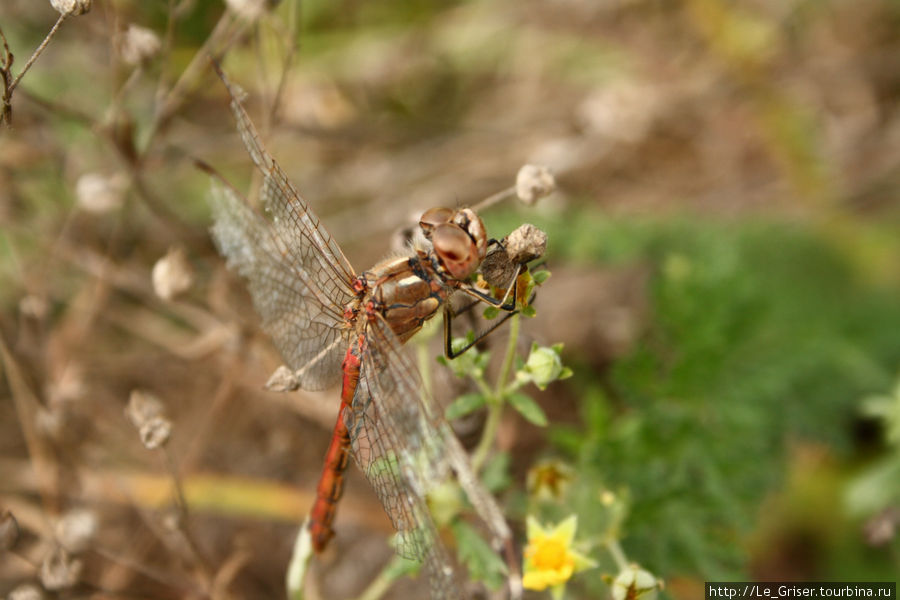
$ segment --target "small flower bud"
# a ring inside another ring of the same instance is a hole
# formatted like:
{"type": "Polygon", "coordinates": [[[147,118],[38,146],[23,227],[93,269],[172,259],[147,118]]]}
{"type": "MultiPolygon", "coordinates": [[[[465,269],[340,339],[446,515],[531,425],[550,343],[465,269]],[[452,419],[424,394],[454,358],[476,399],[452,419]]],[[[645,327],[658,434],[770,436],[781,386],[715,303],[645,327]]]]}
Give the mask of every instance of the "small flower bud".
{"type": "Polygon", "coordinates": [[[548,195],[555,189],[556,185],[554,176],[547,167],[529,164],[522,167],[517,174],[516,183],[516,193],[520,201],[528,205],[534,205],[539,199],[548,195]]]}
{"type": "Polygon", "coordinates": [[[78,206],[86,211],[99,214],[109,212],[119,208],[122,204],[127,181],[122,175],[107,176],[97,173],[86,173],[79,178],[76,184],[75,191],[78,206]]]}
{"type": "Polygon", "coordinates": [[[70,552],[76,553],[85,550],[97,532],[98,522],[96,513],[86,509],[75,509],[65,514],[56,525],[55,531],[57,539],[62,546],[70,552]]]}
{"type": "Polygon", "coordinates": [[[160,52],[161,42],[158,36],[153,30],[136,25],[131,24],[119,40],[119,48],[123,61],[128,64],[135,66],[148,61],[160,52]]]}
{"type": "Polygon", "coordinates": [[[662,586],[662,581],[657,579],[653,574],[641,568],[637,565],[633,564],[619,572],[612,584],[612,600],[655,600],[658,595],[658,591],[662,586]]]}
{"type": "Polygon", "coordinates": [[[72,587],[77,583],[84,564],[79,560],[71,558],[69,554],[64,548],[57,546],[43,561],[40,572],[40,580],[44,588],[51,591],[55,591],[72,587]]]}
{"type": "Polygon", "coordinates": [[[193,269],[187,260],[185,251],[181,248],[171,248],[165,256],[157,261],[152,270],[152,282],[155,293],[161,298],[170,302],[174,297],[188,290],[193,282],[193,269]]]}
{"type": "Polygon", "coordinates": [[[53,8],[63,15],[70,16],[75,16],[84,14],[90,11],[92,2],[91,0],[49,0],[53,8]]]}
{"type": "Polygon", "coordinates": [[[542,390],[550,383],[558,379],[563,372],[564,368],[559,354],[554,348],[546,347],[534,347],[529,356],[524,369],[532,382],[542,390]]]}

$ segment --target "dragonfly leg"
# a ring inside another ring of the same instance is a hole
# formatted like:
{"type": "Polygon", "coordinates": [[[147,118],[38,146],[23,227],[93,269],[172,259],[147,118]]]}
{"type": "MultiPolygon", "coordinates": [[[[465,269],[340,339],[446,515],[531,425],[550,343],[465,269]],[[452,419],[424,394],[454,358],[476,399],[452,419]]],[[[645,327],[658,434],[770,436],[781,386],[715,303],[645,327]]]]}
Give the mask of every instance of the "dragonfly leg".
{"type": "MultiPolygon", "coordinates": [[[[444,353],[447,358],[452,360],[461,355],[480,342],[502,325],[510,318],[519,312],[518,310],[509,310],[499,319],[488,328],[480,332],[474,339],[469,342],[461,349],[454,350],[452,346],[452,320],[454,316],[457,316],[469,310],[480,302],[474,301],[454,314],[449,308],[445,309],[444,316],[444,353]]],[[[530,305],[536,296],[536,291],[533,291],[529,300],[530,305]]],[[[513,306],[515,306],[515,291],[514,294],[513,306]]]]}

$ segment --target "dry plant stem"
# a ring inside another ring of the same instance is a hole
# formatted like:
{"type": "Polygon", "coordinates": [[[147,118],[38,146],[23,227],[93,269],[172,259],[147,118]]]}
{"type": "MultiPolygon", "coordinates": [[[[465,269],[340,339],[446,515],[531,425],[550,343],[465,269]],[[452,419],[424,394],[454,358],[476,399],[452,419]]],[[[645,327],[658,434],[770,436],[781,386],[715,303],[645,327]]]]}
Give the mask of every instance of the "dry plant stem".
{"type": "MultiPolygon", "coordinates": [[[[215,54],[214,47],[224,35],[232,21],[229,11],[225,10],[213,30],[195,54],[191,61],[168,92],[162,96],[162,99],[158,102],[142,153],[144,156],[151,147],[160,128],[171,115],[183,98],[184,89],[201,67],[207,64],[208,56],[215,54]]],[[[231,43],[226,43],[223,47],[227,47],[231,43]]]]}
{"type": "Polygon", "coordinates": [[[494,390],[488,396],[488,415],[481,439],[472,456],[472,464],[473,472],[478,474],[483,466],[492,447],[496,436],[502,414],[503,405],[502,398],[513,362],[518,341],[520,326],[520,314],[515,314],[510,318],[509,335],[506,352],[494,390]]]}
{"type": "Polygon", "coordinates": [[[54,500],[58,497],[57,480],[57,470],[52,450],[40,435],[35,425],[37,416],[41,407],[40,402],[28,384],[17,361],[9,350],[4,339],[0,336],[0,357],[11,392],[12,397],[31,461],[42,499],[49,513],[55,512],[54,500]]]}
{"type": "Polygon", "coordinates": [[[480,212],[502,201],[516,196],[516,186],[511,186],[492,195],[484,199],[471,208],[477,212],[480,212]]]}
{"type": "Polygon", "coordinates": [[[15,79],[10,86],[8,92],[10,96],[15,89],[22,78],[46,47],[63,22],[67,18],[67,14],[61,14],[52,28],[45,38],[26,63],[20,73],[15,79]]]}
{"type": "Polygon", "coordinates": [[[202,552],[197,541],[193,535],[190,525],[188,506],[177,467],[169,447],[165,446],[162,450],[167,468],[170,474],[176,494],[176,503],[179,514],[178,525],[200,570],[205,588],[209,590],[214,577],[211,565],[202,552]]]}
{"type": "Polygon", "coordinates": [[[193,581],[185,579],[176,579],[172,572],[160,570],[126,557],[119,551],[109,551],[103,548],[93,547],[89,550],[95,554],[111,563],[121,566],[152,580],[172,588],[186,594],[202,592],[193,581]]]}

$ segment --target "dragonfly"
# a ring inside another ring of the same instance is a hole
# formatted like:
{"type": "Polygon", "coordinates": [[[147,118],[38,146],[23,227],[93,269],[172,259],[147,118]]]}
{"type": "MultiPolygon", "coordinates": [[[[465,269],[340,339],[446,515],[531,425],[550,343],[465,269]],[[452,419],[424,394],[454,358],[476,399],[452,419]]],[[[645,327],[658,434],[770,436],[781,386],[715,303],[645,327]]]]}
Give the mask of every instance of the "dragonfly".
{"type": "MultiPolygon", "coordinates": [[[[503,298],[495,297],[470,282],[494,240],[489,240],[480,217],[471,209],[434,208],[425,212],[419,222],[423,240],[404,255],[382,261],[357,274],[336,242],[265,147],[242,104],[242,92],[214,65],[230,96],[230,106],[244,145],[262,178],[260,193],[262,211],[252,208],[242,195],[220,178],[213,176],[213,238],[229,268],[244,277],[263,327],[280,352],[297,388],[320,391],[341,381],[340,407],[308,522],[314,551],[322,552],[334,535],[333,523],[343,488],[343,475],[351,456],[370,482],[397,531],[394,548],[402,556],[421,562],[429,575],[432,597],[438,600],[460,598],[462,593],[449,557],[430,514],[427,498],[430,491],[454,475],[497,544],[510,546],[511,533],[495,500],[480,484],[469,463],[468,456],[445,419],[423,393],[419,372],[402,345],[439,311],[445,315],[445,351],[451,358],[467,348],[454,349],[450,343],[451,295],[459,291],[513,315],[516,310],[515,278],[503,298]]],[[[517,265],[516,275],[528,265],[517,265]]]]}

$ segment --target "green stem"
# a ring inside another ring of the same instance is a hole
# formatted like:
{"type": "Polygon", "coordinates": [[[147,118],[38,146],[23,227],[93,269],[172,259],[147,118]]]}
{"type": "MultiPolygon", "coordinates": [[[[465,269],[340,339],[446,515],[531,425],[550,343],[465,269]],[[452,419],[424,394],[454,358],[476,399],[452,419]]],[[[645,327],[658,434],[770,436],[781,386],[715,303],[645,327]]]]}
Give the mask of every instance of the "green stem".
{"type": "Polygon", "coordinates": [[[473,472],[477,475],[484,463],[493,445],[501,419],[503,406],[504,393],[515,356],[519,334],[520,324],[520,316],[516,314],[510,319],[509,336],[506,351],[499,375],[493,393],[485,385],[482,389],[483,392],[487,391],[488,415],[482,436],[472,456],[472,464],[473,472]]]}
{"type": "Polygon", "coordinates": [[[617,539],[611,538],[605,541],[605,545],[617,566],[620,572],[628,567],[628,561],[617,539]]]}

